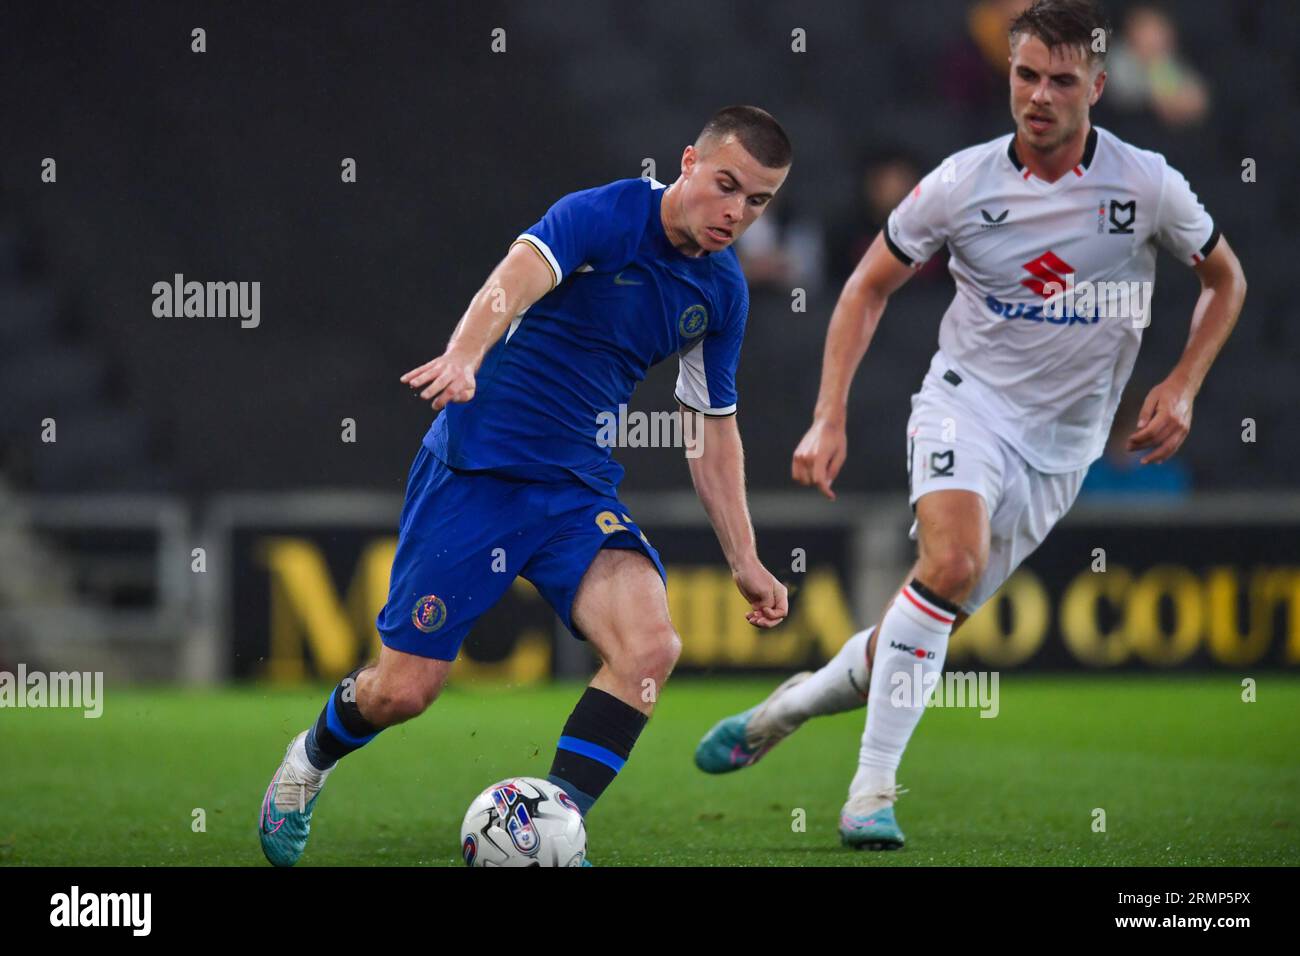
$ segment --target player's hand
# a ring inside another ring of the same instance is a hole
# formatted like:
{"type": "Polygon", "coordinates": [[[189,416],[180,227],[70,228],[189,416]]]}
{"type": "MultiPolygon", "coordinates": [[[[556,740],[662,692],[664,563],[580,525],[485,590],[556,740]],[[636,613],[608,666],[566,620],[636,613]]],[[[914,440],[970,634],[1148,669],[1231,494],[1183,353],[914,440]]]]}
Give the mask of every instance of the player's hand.
{"type": "Polygon", "coordinates": [[[435,412],[439,411],[451,402],[468,402],[474,397],[476,386],[475,374],[478,364],[477,360],[462,354],[452,348],[441,356],[409,371],[400,377],[400,381],[408,385],[413,391],[422,389],[417,396],[423,400],[432,400],[432,407],[435,412]]]}
{"type": "Polygon", "coordinates": [[[1138,417],[1137,429],[1127,440],[1127,450],[1132,451],[1147,448],[1155,448],[1152,452],[1141,459],[1141,464],[1164,462],[1175,454],[1190,432],[1194,394],[1181,378],[1171,377],[1153,388],[1148,394],[1138,417]]]}
{"type": "Polygon", "coordinates": [[[792,478],[800,484],[814,486],[831,501],[836,499],[831,487],[847,456],[847,439],[844,421],[818,418],[813,423],[795,450],[792,463],[792,478]]]}
{"type": "Polygon", "coordinates": [[[788,602],[787,589],[755,558],[733,571],[733,578],[740,592],[751,605],[751,611],[746,614],[747,621],[752,625],[765,629],[773,628],[788,615],[788,602]]]}

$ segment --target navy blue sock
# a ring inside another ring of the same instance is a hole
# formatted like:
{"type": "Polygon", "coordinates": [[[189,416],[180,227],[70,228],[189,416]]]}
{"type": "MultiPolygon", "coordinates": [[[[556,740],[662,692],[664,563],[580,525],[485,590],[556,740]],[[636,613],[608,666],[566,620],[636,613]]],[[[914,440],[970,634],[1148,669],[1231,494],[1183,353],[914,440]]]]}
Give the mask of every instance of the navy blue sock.
{"type": "Polygon", "coordinates": [[[621,769],[649,717],[605,691],[588,687],[568,719],[560,737],[548,780],[565,790],[576,802],[584,817],[621,769]]]}
{"type": "Polygon", "coordinates": [[[340,682],[328,699],[321,713],[305,739],[306,754],[310,762],[320,770],[329,769],[342,757],[360,748],[376,736],[381,728],[376,728],[363,718],[356,702],[356,684],[358,676],[365,667],[359,667],[340,682]]]}

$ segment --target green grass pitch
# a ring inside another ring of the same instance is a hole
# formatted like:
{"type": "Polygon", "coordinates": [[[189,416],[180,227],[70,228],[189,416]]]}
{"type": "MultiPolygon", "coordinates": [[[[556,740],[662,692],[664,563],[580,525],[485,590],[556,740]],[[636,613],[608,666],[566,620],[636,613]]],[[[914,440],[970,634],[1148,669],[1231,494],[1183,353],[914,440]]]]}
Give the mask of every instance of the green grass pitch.
{"type": "MultiPolygon", "coordinates": [[[[1300,862],[1300,677],[1258,674],[1258,701],[1243,703],[1238,676],[1049,677],[1002,674],[999,716],[983,720],[974,709],[931,709],[920,724],[898,778],[910,791],[896,807],[909,847],[896,853],[853,852],[838,846],[837,819],[855,764],[864,711],[812,721],[753,768],[722,777],[704,776],[691,763],[695,743],[717,718],[745,708],[765,695],[777,680],[681,678],[671,683],[627,767],[588,819],[590,855],[597,866],[664,865],[896,866],[901,865],[1294,865],[1300,862]],[[1105,810],[1105,832],[1093,832],[1095,808],[1105,810]]],[[[250,687],[194,693],[173,689],[108,690],[100,720],[65,710],[0,710],[0,865],[265,865],[255,832],[260,800],[289,738],[314,720],[328,688],[278,690],[250,687]],[[193,832],[194,809],[206,813],[206,832],[193,832]]],[[[546,776],[558,733],[580,690],[576,683],[532,688],[453,687],[420,719],[390,730],[340,765],[317,803],[312,840],[300,865],[459,865],[459,824],[470,799],[487,784],[510,775],[546,776]]]]}

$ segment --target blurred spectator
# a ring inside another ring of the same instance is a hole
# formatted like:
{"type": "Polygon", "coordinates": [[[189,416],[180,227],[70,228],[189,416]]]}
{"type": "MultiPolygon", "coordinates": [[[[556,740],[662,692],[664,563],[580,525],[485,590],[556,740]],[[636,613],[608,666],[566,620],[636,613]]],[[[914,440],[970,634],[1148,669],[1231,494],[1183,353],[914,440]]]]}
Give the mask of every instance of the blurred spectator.
{"type": "Polygon", "coordinates": [[[1090,468],[1080,491],[1080,496],[1092,499],[1135,495],[1172,501],[1187,498],[1191,487],[1191,476],[1179,454],[1161,464],[1140,465],[1140,459],[1154,450],[1150,448],[1132,452],[1126,451],[1126,441],[1137,429],[1137,419],[1148,389],[1135,387],[1131,382],[1119,404],[1103,455],[1090,468]]]}
{"type": "MultiPolygon", "coordinates": [[[[850,214],[831,227],[828,237],[830,278],[835,285],[843,285],[884,225],[892,211],[921,179],[922,170],[912,155],[900,149],[888,149],[870,155],[862,165],[859,194],[850,214]]],[[[917,274],[923,278],[932,278],[943,274],[944,255],[936,255],[917,274]]]]}
{"type": "Polygon", "coordinates": [[[1108,58],[1106,95],[1112,106],[1129,111],[1150,110],[1165,126],[1175,128],[1199,125],[1205,118],[1209,107],[1209,97],[1204,83],[1179,55],[1176,27],[1165,12],[1154,6],[1140,5],[1131,9],[1125,18],[1119,38],[1115,40],[1108,58]]]}
{"type": "Polygon", "coordinates": [[[792,203],[780,202],[772,210],[755,221],[736,243],[736,250],[751,287],[768,288],[785,293],[796,286],[809,291],[821,287],[825,270],[825,247],[819,229],[816,224],[799,216],[792,203]]]}
{"type": "Polygon", "coordinates": [[[972,4],[968,10],[966,34],[947,48],[942,57],[943,69],[941,94],[948,103],[966,110],[980,111],[1006,106],[1009,94],[1008,82],[1010,49],[1008,31],[1011,22],[1029,6],[1030,0],[982,0],[972,4]]]}

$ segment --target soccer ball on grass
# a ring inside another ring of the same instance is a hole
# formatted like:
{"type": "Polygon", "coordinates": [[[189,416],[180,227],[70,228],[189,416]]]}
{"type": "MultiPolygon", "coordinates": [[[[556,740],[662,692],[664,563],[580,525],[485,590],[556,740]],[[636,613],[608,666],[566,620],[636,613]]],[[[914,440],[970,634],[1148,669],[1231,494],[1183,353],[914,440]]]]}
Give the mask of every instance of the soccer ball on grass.
{"type": "Polygon", "coordinates": [[[489,786],[472,801],[464,818],[461,831],[462,853],[467,867],[551,867],[582,866],[586,853],[586,834],[582,815],[576,803],[560,788],[546,780],[529,777],[518,777],[504,780],[489,786]]]}

